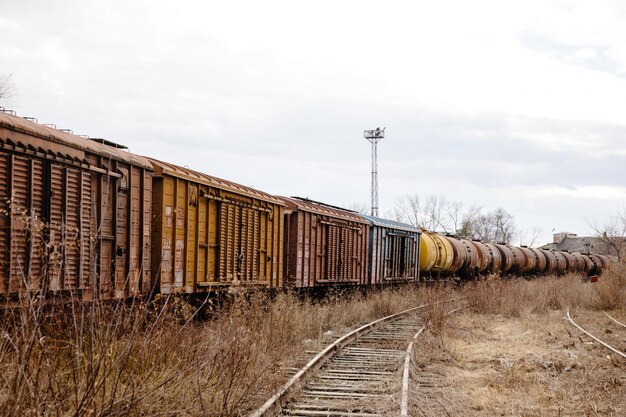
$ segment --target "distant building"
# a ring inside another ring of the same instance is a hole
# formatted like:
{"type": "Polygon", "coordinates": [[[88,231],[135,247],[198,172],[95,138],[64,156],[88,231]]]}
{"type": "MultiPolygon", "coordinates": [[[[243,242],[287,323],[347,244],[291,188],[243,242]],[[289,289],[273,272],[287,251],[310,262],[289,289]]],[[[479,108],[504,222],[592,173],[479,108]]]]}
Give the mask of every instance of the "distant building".
{"type": "Polygon", "coordinates": [[[553,243],[555,243],[557,244],[561,242],[566,238],[569,237],[577,237],[577,234],[568,232],[561,232],[553,234],[553,243]]]}
{"type": "Polygon", "coordinates": [[[585,236],[583,237],[573,233],[567,232],[553,233],[553,242],[540,247],[540,249],[555,250],[564,251],[572,253],[593,254],[616,255],[615,245],[610,244],[610,241],[615,239],[622,240],[626,245],[626,239],[620,238],[593,237],[585,236]]]}

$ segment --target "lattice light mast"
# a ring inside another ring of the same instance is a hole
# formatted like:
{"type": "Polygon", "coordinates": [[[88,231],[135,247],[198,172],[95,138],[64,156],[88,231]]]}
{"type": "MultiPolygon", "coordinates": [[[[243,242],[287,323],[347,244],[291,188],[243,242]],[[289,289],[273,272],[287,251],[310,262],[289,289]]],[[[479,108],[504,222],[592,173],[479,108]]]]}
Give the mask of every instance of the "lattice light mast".
{"type": "Polygon", "coordinates": [[[364,130],[364,136],[372,145],[372,157],[371,164],[372,168],[371,179],[371,215],[377,217],[378,215],[378,182],[377,159],[377,143],[384,138],[384,129],[377,128],[373,130],[364,130]]]}

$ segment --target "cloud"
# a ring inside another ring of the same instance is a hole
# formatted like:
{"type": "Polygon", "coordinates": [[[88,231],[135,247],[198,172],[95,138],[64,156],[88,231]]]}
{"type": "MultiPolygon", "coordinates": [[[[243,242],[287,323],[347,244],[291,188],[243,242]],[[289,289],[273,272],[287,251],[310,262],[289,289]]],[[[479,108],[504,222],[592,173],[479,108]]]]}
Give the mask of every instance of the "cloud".
{"type": "Polygon", "coordinates": [[[623,29],[625,6],[611,1],[511,2],[492,1],[392,2],[354,1],[305,3],[286,1],[185,2],[181,4],[161,1],[62,1],[6,0],[0,18],[2,72],[13,72],[19,113],[84,134],[106,137],[129,146],[133,150],[280,194],[300,194],[331,203],[369,202],[370,147],[362,136],[362,130],[387,126],[387,136],[379,147],[381,213],[400,195],[408,193],[435,194],[492,208],[503,206],[516,215],[520,228],[540,225],[546,230],[557,218],[582,228],[577,220],[592,208],[607,213],[622,198],[618,188],[626,175],[626,125],[622,119],[626,101],[626,33],[623,29]]]}

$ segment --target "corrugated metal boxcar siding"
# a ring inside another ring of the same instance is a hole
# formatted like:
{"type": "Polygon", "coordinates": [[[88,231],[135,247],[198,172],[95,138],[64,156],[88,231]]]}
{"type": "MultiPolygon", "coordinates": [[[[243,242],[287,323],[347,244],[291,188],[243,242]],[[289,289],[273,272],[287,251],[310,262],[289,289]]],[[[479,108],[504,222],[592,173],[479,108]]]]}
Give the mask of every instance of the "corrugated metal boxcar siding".
{"type": "Polygon", "coordinates": [[[31,290],[41,289],[43,277],[48,276],[47,287],[51,290],[78,289],[83,287],[80,282],[83,252],[82,247],[89,239],[81,240],[85,229],[89,230],[89,213],[87,208],[87,217],[81,212],[83,195],[82,184],[83,176],[88,174],[75,169],[36,159],[0,153],[0,192],[2,196],[2,214],[0,233],[0,250],[3,254],[3,263],[0,274],[0,292],[7,294],[15,294],[25,285],[31,290]]]}
{"type": "Polygon", "coordinates": [[[209,291],[211,287],[235,284],[256,284],[273,287],[282,285],[282,246],[278,238],[282,232],[282,205],[261,203],[253,198],[218,191],[214,195],[207,193],[199,183],[165,174],[155,179],[154,208],[155,220],[153,227],[154,237],[154,268],[158,268],[161,292],[166,293],[179,291],[192,292],[209,291]]]}
{"type": "Polygon", "coordinates": [[[9,289],[14,292],[20,287],[21,282],[27,278],[27,267],[29,259],[27,258],[26,221],[28,205],[27,197],[28,175],[27,162],[24,158],[9,156],[10,176],[10,197],[12,201],[11,216],[11,233],[9,241],[10,249],[10,260],[11,264],[9,284],[9,289]]]}
{"type": "Polygon", "coordinates": [[[87,297],[124,297],[143,291],[137,281],[143,268],[146,282],[150,282],[150,255],[151,169],[147,160],[108,146],[42,126],[21,118],[0,113],[0,208],[3,212],[0,216],[0,292],[7,295],[16,294],[23,288],[58,291],[79,290],[87,297]],[[7,200],[12,198],[12,211],[7,200]],[[143,259],[144,269],[138,259],[143,259]]]}
{"type": "Polygon", "coordinates": [[[289,284],[298,287],[312,287],[317,285],[338,284],[367,284],[367,250],[368,228],[365,224],[334,219],[330,217],[307,211],[297,210],[286,216],[289,224],[289,230],[287,234],[287,265],[286,272],[289,279],[289,284]]]}
{"type": "Polygon", "coordinates": [[[370,229],[370,240],[371,248],[370,263],[370,284],[377,284],[394,280],[403,281],[410,281],[417,280],[418,276],[418,271],[417,267],[418,259],[418,241],[417,234],[410,234],[396,231],[395,229],[372,225],[370,229]]]}
{"type": "MultiPolygon", "coordinates": [[[[143,251],[138,236],[142,229],[141,224],[151,217],[149,210],[141,215],[140,201],[144,188],[139,182],[131,191],[133,202],[129,205],[128,188],[118,187],[118,182],[123,180],[53,162],[0,153],[0,180],[3,196],[12,196],[12,213],[2,217],[1,249],[6,255],[2,271],[0,291],[6,294],[16,294],[25,280],[30,290],[41,289],[43,278],[47,277],[47,289],[52,291],[73,290],[85,290],[93,296],[109,297],[114,295],[120,297],[141,292],[137,280],[142,266],[136,259],[142,257],[149,263],[150,254],[143,251]],[[99,229],[97,252],[93,243],[99,229]],[[135,238],[129,239],[128,230],[133,230],[135,238]],[[129,207],[135,212],[129,219],[129,207]],[[129,289],[127,276],[132,284],[129,289]],[[116,270],[114,283],[112,274],[116,270]],[[96,270],[95,261],[99,264],[96,270]]],[[[2,209],[8,212],[7,200],[3,198],[2,209]]],[[[144,225],[144,235],[149,236],[149,228],[144,225]]],[[[144,175],[143,170],[138,168],[135,175],[144,175]]],[[[150,201],[149,192],[146,198],[150,201]]]]}
{"type": "Polygon", "coordinates": [[[7,270],[10,264],[9,260],[10,232],[8,229],[10,226],[9,217],[9,209],[7,200],[9,196],[8,189],[9,175],[8,177],[7,155],[0,153],[0,293],[5,294],[9,292],[8,275],[7,270]]]}

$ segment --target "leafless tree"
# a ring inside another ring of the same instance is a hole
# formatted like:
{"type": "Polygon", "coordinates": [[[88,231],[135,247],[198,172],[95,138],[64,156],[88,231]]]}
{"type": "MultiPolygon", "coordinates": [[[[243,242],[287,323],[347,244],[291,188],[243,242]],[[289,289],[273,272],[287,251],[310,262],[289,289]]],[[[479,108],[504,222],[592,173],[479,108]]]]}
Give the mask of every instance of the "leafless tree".
{"type": "Polygon", "coordinates": [[[534,247],[541,234],[543,233],[543,229],[539,227],[534,227],[527,229],[520,232],[519,235],[520,246],[534,247]]]}
{"type": "Polygon", "coordinates": [[[483,213],[479,210],[475,212],[473,216],[468,217],[462,224],[462,232],[461,237],[480,240],[485,242],[496,243],[511,243],[516,233],[513,216],[500,207],[492,212],[488,213],[483,213]]]}
{"type": "Polygon", "coordinates": [[[346,208],[349,210],[356,212],[360,214],[369,214],[369,208],[367,204],[362,202],[351,202],[346,208]]]}
{"type": "Polygon", "coordinates": [[[501,208],[485,214],[479,206],[472,206],[466,209],[463,203],[458,201],[447,202],[444,197],[431,195],[422,200],[416,193],[398,198],[392,210],[386,213],[386,217],[413,225],[422,227],[428,230],[455,234],[459,237],[469,239],[477,239],[489,242],[500,242],[511,243],[516,233],[513,216],[501,208]]]}
{"type": "Polygon", "coordinates": [[[423,200],[416,194],[410,194],[398,198],[392,210],[386,213],[386,216],[392,219],[410,224],[414,226],[418,226],[432,231],[437,230],[445,232],[449,232],[449,225],[446,217],[444,216],[445,212],[446,202],[444,198],[440,196],[430,195],[423,200]]]}
{"type": "Polygon", "coordinates": [[[13,95],[14,90],[10,75],[6,76],[0,75],[0,104],[4,103],[8,99],[13,95]]]}
{"type": "Polygon", "coordinates": [[[420,226],[424,227],[422,220],[422,214],[420,200],[419,196],[416,194],[410,194],[412,195],[407,195],[397,198],[396,202],[392,209],[385,214],[390,219],[410,224],[416,227],[420,226]]]}
{"type": "Polygon", "coordinates": [[[444,215],[447,204],[445,198],[441,196],[431,195],[426,198],[424,205],[424,226],[429,230],[440,230],[446,233],[451,233],[450,226],[447,218],[444,215]]]}
{"type": "Polygon", "coordinates": [[[451,206],[450,216],[454,226],[455,233],[458,237],[466,239],[475,239],[473,227],[476,223],[477,218],[482,214],[482,208],[477,206],[473,206],[466,210],[463,210],[459,213],[457,213],[458,203],[454,203],[451,206]]]}
{"type": "Polygon", "coordinates": [[[626,206],[621,211],[609,218],[606,222],[601,224],[596,221],[595,223],[588,222],[601,242],[606,246],[610,253],[609,254],[617,257],[618,261],[621,262],[626,259],[626,206]]]}

